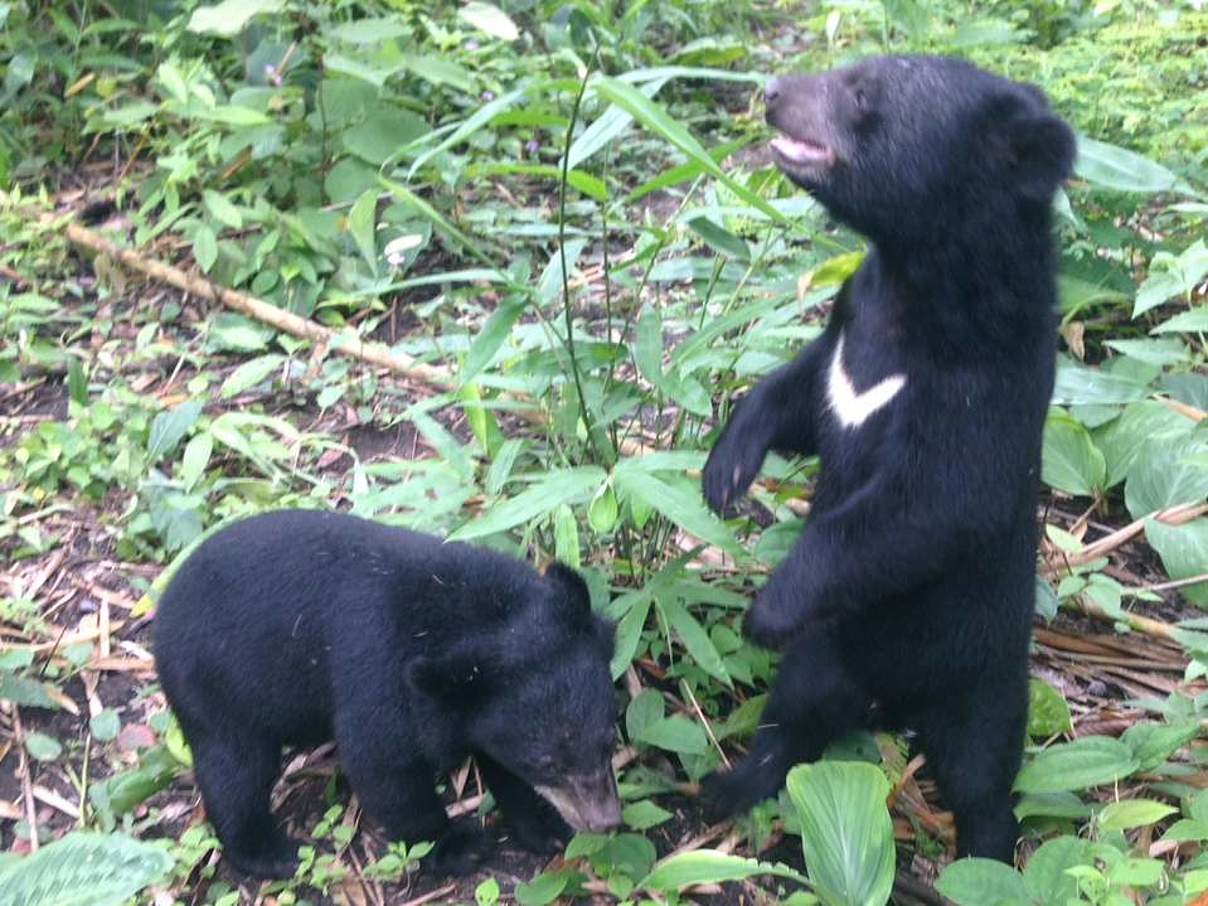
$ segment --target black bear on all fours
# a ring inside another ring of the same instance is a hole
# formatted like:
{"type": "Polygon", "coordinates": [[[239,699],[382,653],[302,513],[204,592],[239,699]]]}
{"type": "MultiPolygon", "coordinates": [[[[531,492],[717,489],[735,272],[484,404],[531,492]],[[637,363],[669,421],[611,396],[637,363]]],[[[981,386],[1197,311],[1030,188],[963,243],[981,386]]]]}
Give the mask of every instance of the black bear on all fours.
{"type": "Polygon", "coordinates": [[[775,78],[767,87],[767,120],[782,134],[771,143],[778,166],[838,218],[871,240],[867,258],[837,296],[826,331],[791,363],[768,376],[739,404],[712,451],[704,471],[705,498],[719,513],[747,489],[769,451],[820,456],[821,470],[805,531],[752,603],[743,630],[758,644],[788,649],[751,754],[732,772],[712,776],[705,791],[722,810],[738,812],[775,793],[793,763],[816,759],[836,735],[861,726],[911,727],[957,825],[958,853],[1011,861],[1017,837],[1011,791],[1024,743],[1027,703],[1027,659],[1035,592],[1036,520],[1043,426],[1054,380],[1057,305],[1051,213],[1054,194],[1073,166],[1075,139],[1038,89],[997,77],[953,58],[882,57],[824,74],[775,78]]]}
{"type": "Polygon", "coordinates": [[[163,595],[154,622],[155,658],[163,688],[192,749],[196,777],[226,857],[243,872],[268,877],[292,874],[296,849],[274,825],[268,803],[284,744],[308,745],[335,738],[344,772],[365,811],[392,840],[435,841],[434,870],[455,875],[470,870],[485,856],[490,842],[471,821],[452,825],[435,791],[435,777],[471,752],[520,845],[543,851],[569,836],[568,824],[579,830],[603,830],[620,823],[620,805],[610,761],[615,741],[615,700],[608,667],[613,647],[613,627],[591,614],[587,588],[576,572],[555,563],[543,576],[514,558],[336,513],[279,511],[238,522],[204,542],[184,563],[163,595]]]}

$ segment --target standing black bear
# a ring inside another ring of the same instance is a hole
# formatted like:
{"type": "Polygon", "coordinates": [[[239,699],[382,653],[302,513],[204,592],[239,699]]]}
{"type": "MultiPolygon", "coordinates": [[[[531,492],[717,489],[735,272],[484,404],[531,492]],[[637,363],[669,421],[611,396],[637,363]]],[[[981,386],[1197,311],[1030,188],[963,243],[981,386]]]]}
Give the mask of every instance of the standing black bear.
{"type": "Polygon", "coordinates": [[[521,845],[543,850],[568,834],[565,821],[579,830],[602,830],[620,823],[620,807],[610,761],[615,742],[613,689],[608,667],[613,645],[612,626],[592,615],[586,586],[576,572],[555,563],[543,577],[511,557],[339,514],[282,510],[237,523],[207,540],[185,561],[160,602],[154,625],[155,656],[163,688],[190,745],[207,812],[231,862],[245,873],[268,877],[292,874],[296,852],[269,816],[269,798],[284,745],[336,740],[344,770],[363,807],[393,840],[436,841],[435,868],[440,873],[464,873],[482,859],[489,841],[471,825],[451,825],[434,789],[436,774],[471,752],[521,845]]]}
{"type": "Polygon", "coordinates": [[[859,726],[912,727],[956,822],[959,853],[1011,861],[1017,836],[1011,792],[1026,731],[1028,645],[1035,593],[1036,515],[1043,425],[1054,379],[1056,307],[1051,209],[1055,191],[1073,167],[1074,137],[1037,88],[1001,79],[956,59],[890,56],[822,74],[774,79],[767,87],[767,119],[783,134],[771,143],[778,166],[872,245],[864,262],[839,293],[826,332],[794,361],[763,380],[737,408],[706,463],[703,490],[711,507],[721,512],[750,486],[768,450],[820,455],[822,467],[805,531],[753,602],[743,629],[754,642],[788,650],[750,755],[733,772],[712,776],[705,791],[722,810],[738,812],[777,792],[791,764],[816,759],[834,736],[859,726]]]}

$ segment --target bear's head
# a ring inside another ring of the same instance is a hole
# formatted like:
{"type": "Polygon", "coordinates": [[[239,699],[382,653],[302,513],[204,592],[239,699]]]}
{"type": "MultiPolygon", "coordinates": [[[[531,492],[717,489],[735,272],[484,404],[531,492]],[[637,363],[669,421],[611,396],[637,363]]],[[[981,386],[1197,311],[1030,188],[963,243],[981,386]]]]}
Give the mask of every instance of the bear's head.
{"type": "Polygon", "coordinates": [[[923,56],[874,57],[854,65],[818,74],[784,76],[771,79],[766,89],[767,121],[782,134],[771,142],[776,163],[792,180],[815,196],[835,217],[884,247],[926,247],[969,225],[1040,216],[1046,221],[1055,191],[1071,171],[1075,154],[1074,136],[1066,124],[1052,112],[1043,93],[1033,86],[1006,80],[955,58],[923,56]]]}
{"type": "Polygon", "coordinates": [[[620,803],[611,762],[616,743],[616,701],[609,667],[614,647],[614,626],[592,613],[588,588],[576,571],[554,562],[541,579],[536,597],[515,610],[513,618],[443,656],[421,659],[410,668],[412,685],[460,716],[464,737],[473,751],[482,752],[528,784],[555,807],[566,823],[578,831],[603,831],[620,824],[620,803]]]}

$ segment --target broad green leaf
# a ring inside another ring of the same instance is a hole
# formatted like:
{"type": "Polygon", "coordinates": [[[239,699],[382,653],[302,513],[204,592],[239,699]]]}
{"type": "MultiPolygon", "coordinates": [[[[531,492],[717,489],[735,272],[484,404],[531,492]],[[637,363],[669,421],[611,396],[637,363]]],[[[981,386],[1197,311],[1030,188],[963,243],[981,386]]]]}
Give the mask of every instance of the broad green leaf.
{"type": "Polygon", "coordinates": [[[472,0],[458,10],[458,15],[471,25],[489,35],[505,41],[515,41],[519,36],[519,30],[510,17],[497,6],[478,0],[472,0]]]}
{"type": "Polygon", "coordinates": [[[738,559],[745,559],[745,554],[729,530],[705,506],[698,492],[694,494],[677,485],[668,483],[653,475],[628,466],[627,461],[623,461],[616,470],[614,478],[618,491],[631,498],[635,498],[655,510],[692,535],[720,548],[738,559]]]}
{"type": "Polygon", "coordinates": [[[429,55],[405,55],[402,61],[404,66],[416,76],[435,85],[447,85],[469,94],[475,93],[476,79],[471,72],[446,57],[429,55]]]}
{"type": "Polygon", "coordinates": [[[1029,686],[1028,734],[1033,737],[1045,738],[1072,730],[1072,722],[1069,707],[1061,693],[1043,681],[1033,678],[1029,686]]]}
{"type": "Polygon", "coordinates": [[[497,98],[477,108],[475,112],[437,145],[426,150],[413,161],[408,173],[408,179],[412,178],[419,169],[429,160],[465,140],[489,124],[493,119],[509,110],[525,97],[526,88],[519,88],[497,98]]]}
{"type": "Polygon", "coordinates": [[[221,193],[208,189],[203,192],[204,204],[211,215],[225,226],[234,229],[241,229],[243,225],[243,219],[238,209],[221,193]]]}
{"type": "Polygon", "coordinates": [[[1189,361],[1191,356],[1186,344],[1178,338],[1146,338],[1144,339],[1112,340],[1105,341],[1107,346],[1126,356],[1147,364],[1156,365],[1161,367],[1178,364],[1189,361]]]}
{"type": "Polygon", "coordinates": [[[704,216],[698,216],[688,221],[688,227],[711,247],[722,254],[745,262],[750,260],[750,248],[745,241],[711,220],[704,216]]]}
{"type": "Polygon", "coordinates": [[[569,876],[564,872],[559,872],[555,874],[543,873],[538,875],[530,882],[522,882],[516,885],[514,896],[517,902],[522,906],[545,906],[555,901],[565,888],[569,880],[569,876]]]}
{"type": "Polygon", "coordinates": [[[1024,906],[1030,902],[1023,876],[1010,866],[994,860],[982,858],[965,858],[954,862],[945,868],[936,882],[936,890],[959,906],[1024,906]]]}
{"type": "Polygon", "coordinates": [[[286,0],[222,0],[222,2],[209,6],[202,6],[194,9],[187,27],[192,32],[230,37],[238,34],[254,16],[258,15],[278,12],[284,8],[286,0]]]}
{"type": "Polygon", "coordinates": [[[673,814],[647,799],[636,802],[625,807],[622,813],[622,819],[625,825],[639,832],[644,831],[663,823],[672,818],[673,814]]]}
{"type": "Polygon", "coordinates": [[[1129,747],[1119,740],[1100,736],[1089,736],[1066,743],[1054,745],[1037,754],[1018,774],[1015,784],[1016,791],[1023,793],[1074,791],[1116,782],[1129,776],[1137,770],[1137,763],[1129,747]]]}
{"type": "Polygon", "coordinates": [[[807,873],[824,903],[846,906],[882,906],[888,901],[893,885],[895,870],[895,847],[892,824],[886,804],[891,785],[878,767],[866,763],[824,761],[792,768],[787,779],[787,786],[801,828],[807,873]]]}
{"type": "Polygon", "coordinates": [[[347,222],[349,231],[359,251],[373,273],[377,274],[376,222],[377,191],[367,190],[358,197],[349,212],[347,222]]]}
{"type": "Polygon", "coordinates": [[[647,727],[663,719],[665,712],[665,705],[662,694],[658,690],[646,688],[633,698],[626,709],[625,716],[626,735],[631,740],[636,740],[647,727]]]}
{"type": "Polygon", "coordinates": [[[153,421],[150,431],[147,448],[148,457],[153,461],[173,450],[189,430],[196,423],[202,412],[202,403],[194,400],[182,403],[172,409],[159,413],[153,421]]]}
{"type": "Polygon", "coordinates": [[[498,502],[479,517],[464,524],[450,535],[450,540],[466,540],[502,532],[542,515],[552,513],[560,504],[584,502],[607,475],[602,468],[592,466],[553,471],[524,491],[514,497],[498,502]]]}
{"type": "Polygon", "coordinates": [[[117,737],[121,728],[121,721],[119,716],[113,709],[106,708],[90,719],[89,725],[90,731],[94,739],[103,742],[111,741],[117,737]]]}
{"type": "Polygon", "coordinates": [[[648,305],[643,307],[638,320],[634,348],[634,359],[640,374],[656,388],[660,388],[662,383],[662,367],[663,341],[661,315],[657,308],[648,305]]]}
{"type": "Polygon", "coordinates": [[[702,626],[680,601],[675,596],[660,596],[657,602],[667,622],[683,644],[695,664],[729,688],[732,683],[721,656],[715,647],[702,626]]]}
{"type": "Polygon", "coordinates": [[[479,373],[491,363],[507,338],[516,322],[523,313],[527,305],[527,299],[523,296],[511,296],[503,300],[490,315],[482,329],[473,340],[458,375],[459,384],[463,386],[474,379],[479,373]]]}
{"type": "Polygon", "coordinates": [[[1085,864],[1091,860],[1090,841],[1070,836],[1063,836],[1046,842],[1031,856],[1023,873],[1024,882],[1032,902],[1042,904],[1067,902],[1077,894],[1077,880],[1068,874],[1067,869],[1079,864],[1085,864]]]}
{"type": "Polygon", "coordinates": [[[1078,155],[1075,165],[1075,174],[1096,186],[1127,192],[1152,193],[1168,191],[1175,188],[1179,181],[1177,176],[1166,168],[1129,150],[1080,135],[1078,139],[1078,155]]]}
{"type": "Polygon", "coordinates": [[[31,731],[26,735],[25,744],[26,749],[30,756],[38,761],[53,761],[61,755],[63,750],[62,744],[52,736],[36,731],[31,731]]]}
{"type": "Polygon", "coordinates": [[[601,485],[588,507],[588,521],[592,530],[600,534],[608,534],[615,528],[619,514],[619,507],[615,492],[610,482],[601,485]]]}
{"type": "Polygon", "coordinates": [[[753,859],[706,849],[699,849],[674,854],[656,865],[649,875],[638,884],[641,889],[669,893],[677,891],[688,886],[739,880],[759,875],[773,875],[803,882],[804,878],[798,873],[781,864],[775,865],[753,859]]]}
{"type": "Polygon", "coordinates": [[[76,831],[43,847],[36,853],[4,864],[0,871],[0,906],[120,906],[144,888],[166,876],[173,865],[173,860],[164,847],[139,841],[119,833],[97,833],[76,831]]]}
{"type": "Polygon", "coordinates": [[[1095,444],[1103,454],[1107,465],[1106,487],[1112,487],[1124,479],[1146,445],[1152,440],[1166,439],[1189,433],[1195,426],[1195,422],[1162,403],[1151,400],[1144,400],[1127,406],[1119,417],[1093,433],[1095,444]]]}
{"type": "Polygon", "coordinates": [[[1109,803],[1099,812],[1098,819],[1099,826],[1105,830],[1129,830],[1134,828],[1152,825],[1176,812],[1176,808],[1165,803],[1146,799],[1128,799],[1109,803]]]}
{"type": "Polygon", "coordinates": [[[637,741],[670,751],[692,755],[701,755],[708,750],[708,741],[704,730],[696,723],[681,715],[674,715],[652,722],[644,727],[637,741]]]}
{"type": "Polygon", "coordinates": [[[217,241],[216,236],[212,228],[204,224],[197,228],[193,237],[193,251],[195,260],[202,271],[208,273],[216,262],[218,254],[217,241]]]}
{"type": "Polygon", "coordinates": [[[1125,502],[1133,518],[1141,518],[1157,510],[1177,505],[1199,503],[1208,497],[1208,467],[1197,461],[1199,456],[1208,454],[1208,433],[1200,431],[1177,437],[1152,440],[1143,447],[1128,471],[1125,487],[1125,502]]]}
{"type": "Polygon", "coordinates": [[[186,490],[192,490],[202,476],[209,463],[212,453],[213,441],[211,435],[207,432],[201,432],[193,437],[186,445],[181,461],[179,476],[184,485],[186,490]]]}
{"type": "Polygon", "coordinates": [[[1208,274],[1208,249],[1203,240],[1199,240],[1177,256],[1165,251],[1158,251],[1151,261],[1146,279],[1138,288],[1133,314],[1134,318],[1176,296],[1187,296],[1208,274]]]}
{"type": "Polygon", "coordinates": [[[1090,368],[1066,359],[1059,359],[1053,398],[1053,402],[1058,405],[1097,405],[1130,403],[1144,398],[1150,393],[1147,385],[1134,379],[1090,368]]]}
{"type": "Polygon", "coordinates": [[[1194,721],[1181,721],[1167,724],[1163,723],[1146,722],[1134,724],[1126,730],[1121,739],[1131,750],[1138,765],[1138,771],[1149,772],[1157,770],[1170,757],[1189,743],[1199,735],[1199,724],[1194,721]]]}
{"type": "Polygon", "coordinates": [[[0,701],[8,702],[22,707],[35,707],[53,710],[59,709],[60,705],[50,698],[43,684],[30,678],[15,675],[6,671],[0,671],[0,701]]]}
{"type": "MultiPolygon", "coordinates": [[[[1172,579],[1184,579],[1202,575],[1208,570],[1208,518],[1201,518],[1179,526],[1170,525],[1152,519],[1146,522],[1146,539],[1158,553],[1167,572],[1172,579]]],[[[1208,609],[1208,581],[1182,587],[1181,592],[1186,598],[1202,608],[1208,609]]]]}
{"type": "Polygon", "coordinates": [[[223,383],[221,390],[221,394],[224,399],[229,399],[264,381],[285,362],[286,357],[278,353],[271,353],[248,360],[243,363],[230,374],[223,383]]]}
{"type": "MultiPolygon", "coordinates": [[[[635,601],[634,605],[627,611],[617,624],[613,658],[610,663],[610,674],[613,680],[618,679],[631,664],[641,641],[642,633],[653,600],[647,595],[643,595],[635,601]]],[[[2,688],[3,674],[0,674],[0,688],[2,688]]]]}
{"type": "Polygon", "coordinates": [[[1176,332],[1197,333],[1208,332],[1208,303],[1180,313],[1156,326],[1151,330],[1151,334],[1156,334],[1176,332]]]}
{"type": "Polygon", "coordinates": [[[372,165],[379,166],[392,157],[402,148],[431,132],[425,120],[409,110],[384,106],[379,106],[371,109],[363,122],[345,131],[341,138],[344,146],[350,153],[372,165]]]}
{"type": "Polygon", "coordinates": [[[491,496],[496,496],[501,492],[511,475],[517,458],[526,446],[526,442],[518,438],[513,438],[505,441],[497,451],[488,470],[485,487],[487,493],[491,496]]]}
{"type": "Polygon", "coordinates": [[[1053,410],[1045,423],[1042,468],[1042,480],[1051,487],[1077,496],[1093,496],[1103,488],[1106,476],[1106,465],[1103,455],[1095,446],[1088,431],[1078,422],[1060,410],[1053,410]]]}
{"type": "Polygon", "coordinates": [[[576,569],[580,568],[581,562],[580,542],[577,521],[573,512],[568,505],[563,504],[554,511],[554,522],[555,556],[561,562],[576,569]]]}

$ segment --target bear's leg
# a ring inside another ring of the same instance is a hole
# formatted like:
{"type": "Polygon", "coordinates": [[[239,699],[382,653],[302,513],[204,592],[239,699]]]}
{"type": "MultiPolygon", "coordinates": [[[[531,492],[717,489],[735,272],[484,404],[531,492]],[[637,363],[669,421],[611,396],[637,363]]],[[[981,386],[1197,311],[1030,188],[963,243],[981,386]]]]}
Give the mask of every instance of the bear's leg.
{"type": "Polygon", "coordinates": [[[704,782],[703,795],[710,811],[723,816],[740,813],[776,794],[783,785],[788,770],[796,764],[816,760],[834,738],[867,723],[868,698],[860,682],[842,662],[838,645],[829,631],[810,631],[796,639],[785,655],[749,754],[732,771],[710,775],[704,782]]]}
{"type": "Polygon", "coordinates": [[[242,873],[263,878],[290,877],[296,868],[296,848],[276,826],[270,813],[270,793],[280,768],[280,747],[274,743],[249,737],[230,739],[207,733],[187,735],[193,753],[195,777],[202,791],[208,817],[223,845],[223,855],[242,873]]]}
{"type": "Polygon", "coordinates": [[[539,795],[530,785],[484,754],[477,753],[475,757],[487,785],[494,797],[518,845],[529,851],[542,854],[560,851],[573,832],[553,806],[539,795]]]}
{"type": "Polygon", "coordinates": [[[971,856],[994,859],[1012,864],[1018,836],[1018,825],[1013,810],[1012,786],[1019,768],[1026,729],[1027,697],[1026,683],[981,684],[962,697],[950,699],[929,713],[919,726],[919,741],[945,804],[953,811],[956,825],[958,857],[971,856]]]}
{"type": "Polygon", "coordinates": [[[486,857],[491,843],[480,828],[464,822],[451,823],[435,791],[434,769],[426,760],[410,756],[405,743],[379,728],[356,726],[350,719],[343,728],[337,728],[337,742],[344,771],[365,812],[379,824],[389,839],[410,844],[426,841],[436,844],[429,863],[435,873],[442,875],[465,875],[476,869],[486,857]]]}

